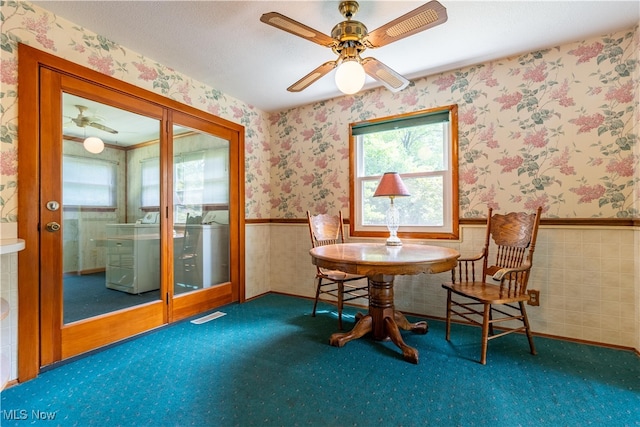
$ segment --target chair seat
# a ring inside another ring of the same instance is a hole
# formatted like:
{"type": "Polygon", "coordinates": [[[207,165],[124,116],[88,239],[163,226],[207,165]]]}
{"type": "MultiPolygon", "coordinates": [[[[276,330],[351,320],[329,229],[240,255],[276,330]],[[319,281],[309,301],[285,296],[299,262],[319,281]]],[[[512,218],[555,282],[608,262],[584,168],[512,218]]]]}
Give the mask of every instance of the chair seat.
{"type": "Polygon", "coordinates": [[[347,273],[337,270],[322,270],[319,276],[326,279],[333,281],[348,281],[361,279],[366,278],[366,276],[347,273]]]}
{"type": "Polygon", "coordinates": [[[520,294],[510,295],[498,285],[495,285],[483,282],[463,282],[461,283],[447,283],[442,285],[442,287],[462,296],[473,299],[479,302],[489,304],[502,304],[525,301],[529,300],[529,294],[520,294]]]}

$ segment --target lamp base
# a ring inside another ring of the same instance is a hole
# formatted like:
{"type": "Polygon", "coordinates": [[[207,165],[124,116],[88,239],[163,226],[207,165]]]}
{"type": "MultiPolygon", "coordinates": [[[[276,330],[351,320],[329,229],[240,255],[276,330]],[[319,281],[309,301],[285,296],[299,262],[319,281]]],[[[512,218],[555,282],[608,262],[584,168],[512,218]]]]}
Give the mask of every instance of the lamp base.
{"type": "Polygon", "coordinates": [[[402,246],[402,243],[400,239],[396,236],[390,236],[386,241],[386,245],[389,246],[402,246]]]}

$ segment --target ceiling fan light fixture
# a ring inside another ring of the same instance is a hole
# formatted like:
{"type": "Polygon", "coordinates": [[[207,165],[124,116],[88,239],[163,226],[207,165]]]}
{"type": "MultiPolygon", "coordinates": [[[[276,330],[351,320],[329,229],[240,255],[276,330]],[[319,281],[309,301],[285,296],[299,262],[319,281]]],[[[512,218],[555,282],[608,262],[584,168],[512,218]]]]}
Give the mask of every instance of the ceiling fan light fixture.
{"type": "Polygon", "coordinates": [[[398,92],[411,84],[406,78],[378,60],[370,57],[362,59],[360,55],[367,49],[378,48],[444,23],[448,19],[446,9],[436,0],[432,0],[370,32],[364,24],[352,19],[359,8],[358,2],[354,0],[345,0],[339,2],[338,11],[347,19],[334,26],[329,36],[279,13],[271,12],[263,14],[260,19],[262,22],[322,46],[330,48],[338,56],[337,60],[328,62],[318,67],[287,89],[291,92],[299,92],[326,75],[337,66],[334,77],[339,90],[345,94],[355,94],[363,88],[367,75],[379,82],[393,92],[398,92]]]}
{"type": "Polygon", "coordinates": [[[337,86],[340,91],[346,94],[354,94],[361,90],[364,85],[366,77],[365,71],[361,64],[356,59],[353,60],[343,61],[338,67],[335,74],[335,81],[337,86]]]}
{"type": "Polygon", "coordinates": [[[97,154],[101,153],[104,149],[104,143],[100,138],[96,137],[89,137],[84,140],[83,145],[85,149],[89,152],[93,154],[97,154]]]}

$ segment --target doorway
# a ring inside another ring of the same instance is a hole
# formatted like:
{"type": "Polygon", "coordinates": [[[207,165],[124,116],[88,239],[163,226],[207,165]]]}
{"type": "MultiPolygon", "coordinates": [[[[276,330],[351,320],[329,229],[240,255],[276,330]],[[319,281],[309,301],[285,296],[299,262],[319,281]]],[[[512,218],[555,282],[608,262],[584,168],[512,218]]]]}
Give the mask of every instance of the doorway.
{"type": "Polygon", "coordinates": [[[21,179],[31,179],[38,185],[21,188],[19,233],[30,248],[19,257],[19,350],[18,375],[20,382],[36,376],[40,368],[163,325],[244,298],[243,256],[243,127],[142,90],[20,44],[21,66],[20,97],[20,135],[20,151],[21,179]]]}

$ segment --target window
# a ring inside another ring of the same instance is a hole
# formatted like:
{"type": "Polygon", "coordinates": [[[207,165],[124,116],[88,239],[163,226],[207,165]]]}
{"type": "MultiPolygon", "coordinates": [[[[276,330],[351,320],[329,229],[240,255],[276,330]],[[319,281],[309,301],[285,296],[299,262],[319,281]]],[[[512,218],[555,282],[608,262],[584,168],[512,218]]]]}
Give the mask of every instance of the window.
{"type": "Polygon", "coordinates": [[[181,204],[188,205],[228,204],[228,162],[226,149],[211,149],[206,151],[190,152],[175,155],[175,186],[174,191],[181,204]]]}
{"type": "MultiPolygon", "coordinates": [[[[218,148],[177,154],[174,159],[174,205],[188,206],[191,215],[202,215],[207,206],[220,204],[228,206],[229,194],[229,184],[228,173],[229,167],[228,148],[218,148]]],[[[141,180],[142,184],[141,197],[141,205],[143,209],[157,208],[160,203],[160,185],[159,158],[151,158],[141,161],[141,180]]],[[[178,216],[182,217],[186,216],[186,212],[178,216]]]]}
{"type": "Polygon", "coordinates": [[[152,158],[141,160],[141,208],[159,208],[160,204],[160,172],[159,157],[152,158]]]}
{"type": "Polygon", "coordinates": [[[86,207],[115,209],[117,192],[117,166],[115,162],[98,159],[64,155],[63,160],[63,203],[65,207],[86,207]]]}
{"type": "Polygon", "coordinates": [[[407,238],[429,238],[454,239],[458,237],[457,127],[457,105],[351,124],[351,170],[352,184],[350,220],[350,231],[352,236],[372,237],[388,237],[388,231],[384,222],[390,202],[389,198],[382,197],[372,198],[377,186],[384,172],[398,172],[412,196],[395,198],[394,203],[400,212],[400,228],[397,236],[407,238]]]}

